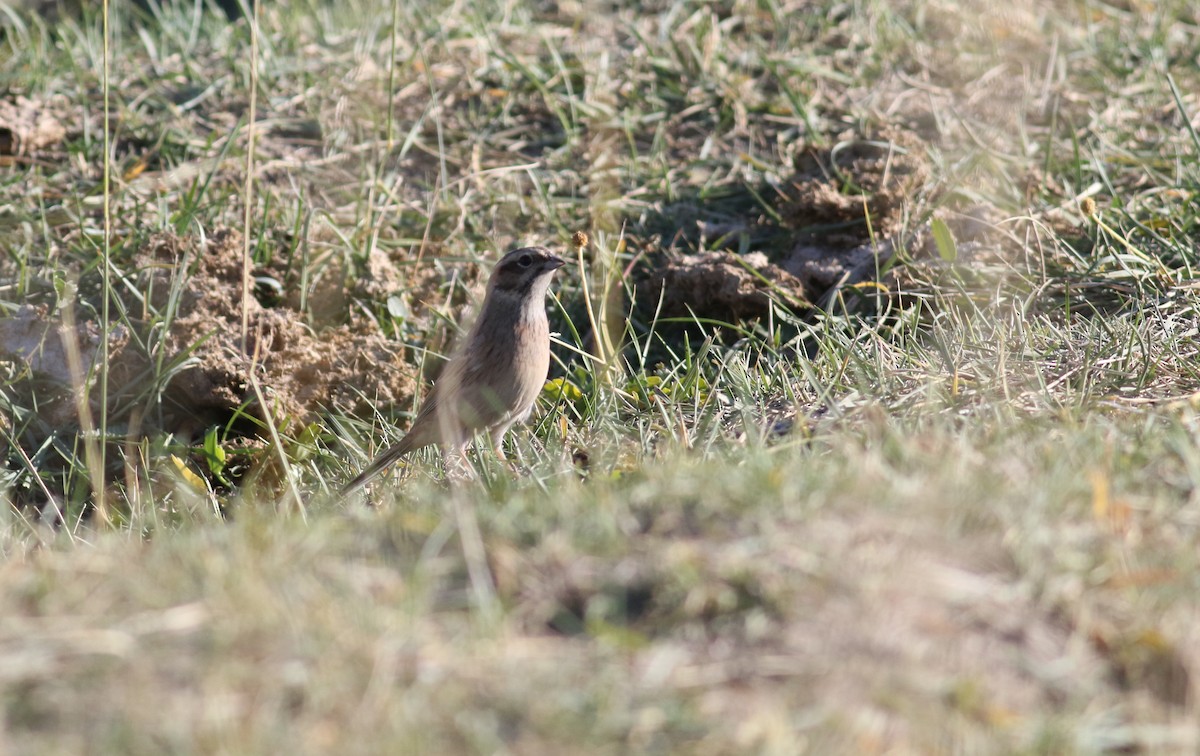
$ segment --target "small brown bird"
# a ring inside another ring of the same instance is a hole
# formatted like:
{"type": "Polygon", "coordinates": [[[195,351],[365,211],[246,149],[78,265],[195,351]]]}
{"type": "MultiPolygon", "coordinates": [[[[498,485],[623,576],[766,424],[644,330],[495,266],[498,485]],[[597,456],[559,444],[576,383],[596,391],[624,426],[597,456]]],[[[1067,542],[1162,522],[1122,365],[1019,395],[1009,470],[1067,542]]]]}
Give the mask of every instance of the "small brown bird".
{"type": "Polygon", "coordinates": [[[497,264],[491,276],[477,320],[428,395],[408,433],[342,489],[344,495],[361,488],[406,453],[434,444],[441,444],[448,462],[453,454],[461,458],[467,445],[477,431],[487,430],[498,455],[503,458],[500,443],[510,426],[527,418],[545,382],[549,367],[549,330],[544,301],[554,271],[566,263],[543,247],[527,247],[508,252],[497,264]]]}

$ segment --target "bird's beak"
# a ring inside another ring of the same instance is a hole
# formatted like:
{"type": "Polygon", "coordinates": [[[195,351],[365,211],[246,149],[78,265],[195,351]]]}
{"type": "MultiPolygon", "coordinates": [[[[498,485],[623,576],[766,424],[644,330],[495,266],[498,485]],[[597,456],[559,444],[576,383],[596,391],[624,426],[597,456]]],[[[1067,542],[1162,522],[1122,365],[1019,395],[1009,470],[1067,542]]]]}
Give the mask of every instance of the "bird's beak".
{"type": "Polygon", "coordinates": [[[565,265],[566,261],[556,256],[551,255],[545,262],[544,264],[547,270],[555,270],[565,265]]]}

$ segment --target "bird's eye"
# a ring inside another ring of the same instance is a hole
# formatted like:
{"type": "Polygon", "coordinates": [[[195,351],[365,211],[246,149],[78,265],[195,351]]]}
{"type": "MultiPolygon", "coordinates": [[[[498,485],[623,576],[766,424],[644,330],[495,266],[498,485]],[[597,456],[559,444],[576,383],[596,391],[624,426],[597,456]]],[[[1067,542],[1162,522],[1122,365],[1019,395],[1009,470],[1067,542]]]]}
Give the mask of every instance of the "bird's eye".
{"type": "Polygon", "coordinates": [[[529,254],[523,254],[518,260],[518,264],[523,268],[528,268],[532,263],[532,256],[529,254]]]}

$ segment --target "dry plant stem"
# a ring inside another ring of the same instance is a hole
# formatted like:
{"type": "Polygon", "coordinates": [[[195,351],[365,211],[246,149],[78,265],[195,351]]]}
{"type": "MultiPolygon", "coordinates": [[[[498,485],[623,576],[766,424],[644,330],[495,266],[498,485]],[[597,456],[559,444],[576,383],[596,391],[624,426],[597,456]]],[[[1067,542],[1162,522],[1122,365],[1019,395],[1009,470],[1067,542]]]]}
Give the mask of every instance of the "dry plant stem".
{"type": "MultiPolygon", "coordinates": [[[[250,26],[251,46],[250,90],[247,127],[248,131],[244,193],[244,209],[242,275],[242,353],[248,353],[248,341],[251,269],[252,265],[250,250],[251,241],[251,216],[253,204],[256,105],[257,101],[259,57],[259,27],[261,3],[254,3],[250,26]]],[[[280,436],[255,372],[259,356],[256,348],[247,365],[247,378],[263,411],[263,417],[289,487],[292,503],[302,519],[307,519],[305,506],[296,486],[294,473],[289,462],[280,436]]],[[[263,339],[259,338],[255,343],[261,345],[263,339]]]]}
{"type": "Polygon", "coordinates": [[[139,469],[146,469],[146,462],[139,440],[142,435],[142,411],[136,410],[130,415],[129,432],[125,435],[124,444],[125,449],[124,454],[126,462],[124,466],[125,486],[131,522],[144,511],[143,502],[153,498],[149,492],[149,487],[144,485],[139,475],[139,469]]]}
{"type": "Polygon", "coordinates": [[[389,157],[394,147],[395,99],[395,89],[398,15],[399,5],[399,0],[391,0],[390,49],[388,67],[387,90],[388,109],[387,114],[387,150],[389,157]]]}
{"type": "MultiPolygon", "coordinates": [[[[112,152],[110,126],[110,48],[111,44],[109,0],[104,0],[102,8],[102,32],[103,60],[102,69],[104,150],[102,187],[103,203],[102,279],[101,336],[104,346],[101,351],[100,378],[100,424],[99,431],[101,442],[98,459],[89,459],[88,466],[95,503],[102,522],[109,523],[103,475],[106,449],[103,442],[107,438],[108,412],[108,384],[109,362],[108,347],[110,330],[111,266],[110,258],[112,229],[111,220],[111,164],[112,152]],[[98,470],[100,477],[94,477],[98,470]]],[[[78,346],[74,340],[75,334],[72,326],[70,342],[67,348],[67,355],[73,348],[76,363],[74,373],[78,368],[78,346]]],[[[81,401],[83,406],[87,407],[87,395],[77,392],[77,401],[81,401]]],[[[95,454],[94,442],[90,453],[95,454]]],[[[85,416],[81,412],[80,421],[85,416]]]]}
{"type": "Polygon", "coordinates": [[[253,3],[250,21],[250,88],[247,121],[247,146],[245,178],[243,196],[244,209],[243,224],[242,294],[241,350],[243,354],[248,354],[249,302],[251,294],[251,220],[253,204],[254,154],[255,148],[259,53],[258,46],[260,3],[253,3]]]}
{"type": "Polygon", "coordinates": [[[473,505],[466,497],[467,492],[462,483],[451,478],[452,494],[450,498],[456,524],[458,530],[469,577],[478,607],[487,619],[495,615],[497,608],[491,572],[488,566],[485,547],[473,505]]]}
{"type": "MultiPolygon", "coordinates": [[[[18,453],[27,469],[32,476],[41,491],[47,500],[47,506],[53,509],[58,521],[65,524],[65,515],[57,499],[39,475],[33,462],[19,443],[6,432],[0,429],[5,441],[18,453]]],[[[68,526],[63,528],[72,544],[76,541],[74,533],[68,526]]],[[[39,543],[43,540],[39,537],[39,543]]],[[[43,514],[42,520],[46,519],[43,514]]]]}
{"type": "MultiPolygon", "coordinates": [[[[105,525],[111,523],[104,494],[104,463],[102,445],[97,443],[96,425],[90,408],[88,384],[79,349],[72,299],[68,299],[63,314],[63,323],[60,333],[73,386],[77,414],[84,447],[85,464],[93,494],[96,516],[105,525]]],[[[101,349],[101,354],[107,354],[108,344],[106,339],[101,349]]]]}
{"type": "MultiPolygon", "coordinates": [[[[0,512],[0,526],[10,530],[16,522],[20,522],[29,538],[35,540],[37,548],[46,548],[50,543],[47,536],[53,537],[54,528],[53,524],[49,523],[44,513],[39,513],[36,508],[32,511],[39,516],[38,521],[31,520],[24,511],[16,507],[9,506],[5,512],[0,512]]],[[[58,521],[62,521],[61,510],[56,501],[52,500],[46,505],[54,511],[58,521]]],[[[63,528],[73,544],[76,540],[68,528],[63,528]]]]}
{"type": "Polygon", "coordinates": [[[611,358],[608,365],[609,371],[620,371],[621,363],[615,358],[620,352],[625,332],[625,320],[626,312],[624,294],[621,284],[621,276],[616,252],[624,247],[623,232],[618,238],[615,248],[604,256],[604,287],[601,310],[601,315],[604,326],[604,336],[607,342],[606,347],[611,358]]]}
{"type": "Polygon", "coordinates": [[[1152,257],[1131,243],[1121,234],[1102,220],[1097,212],[1091,218],[1101,230],[1120,243],[1125,250],[1142,261],[1155,268],[1157,273],[1166,280],[1170,278],[1170,273],[1160,260],[1152,257]]]}
{"type": "Polygon", "coordinates": [[[584,257],[584,246],[577,246],[576,251],[580,274],[580,282],[583,292],[583,299],[594,340],[593,347],[593,352],[597,362],[603,366],[603,380],[611,382],[612,377],[609,368],[611,361],[611,355],[608,346],[606,336],[600,326],[603,321],[603,313],[597,314],[591,294],[589,283],[589,269],[584,257]]]}
{"type": "Polygon", "coordinates": [[[287,457],[283,443],[271,413],[267,409],[268,405],[256,375],[251,371],[248,375],[249,382],[260,406],[264,408],[263,415],[272,443],[272,447],[278,456],[282,470],[287,481],[292,502],[291,503],[304,521],[307,521],[307,513],[304,501],[300,494],[295,481],[295,474],[287,457]]]}
{"type": "MultiPolygon", "coordinates": [[[[619,367],[616,357],[624,334],[622,297],[619,288],[613,285],[618,278],[615,251],[607,244],[611,236],[619,236],[620,221],[613,210],[623,194],[616,166],[624,135],[606,119],[594,118],[589,120],[588,160],[589,178],[594,190],[590,194],[589,213],[596,238],[593,242],[594,260],[601,268],[603,276],[595,313],[590,295],[585,298],[595,342],[595,353],[604,363],[607,382],[611,382],[619,367]]],[[[605,70],[597,78],[597,84],[588,90],[587,98],[610,107],[615,103],[612,88],[601,83],[610,83],[605,70]]],[[[578,245],[581,279],[587,281],[582,264],[584,245],[578,245]]],[[[586,235],[581,241],[587,242],[586,235]]]]}

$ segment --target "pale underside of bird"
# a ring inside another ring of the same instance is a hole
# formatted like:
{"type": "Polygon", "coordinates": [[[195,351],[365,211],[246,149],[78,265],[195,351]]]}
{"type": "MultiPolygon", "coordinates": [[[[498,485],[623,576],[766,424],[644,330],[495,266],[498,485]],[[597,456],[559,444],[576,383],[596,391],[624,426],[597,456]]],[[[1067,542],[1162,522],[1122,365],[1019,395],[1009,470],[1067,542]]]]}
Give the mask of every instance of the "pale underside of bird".
{"type": "Polygon", "coordinates": [[[435,444],[442,447],[448,467],[462,460],[466,446],[476,434],[487,433],[498,454],[502,457],[501,442],[511,426],[527,419],[545,382],[549,367],[549,330],[544,301],[553,274],[565,262],[543,247],[526,247],[509,252],[496,265],[489,280],[485,297],[477,318],[425,400],[409,432],[343,488],[343,495],[365,486],[406,453],[435,444]]]}

